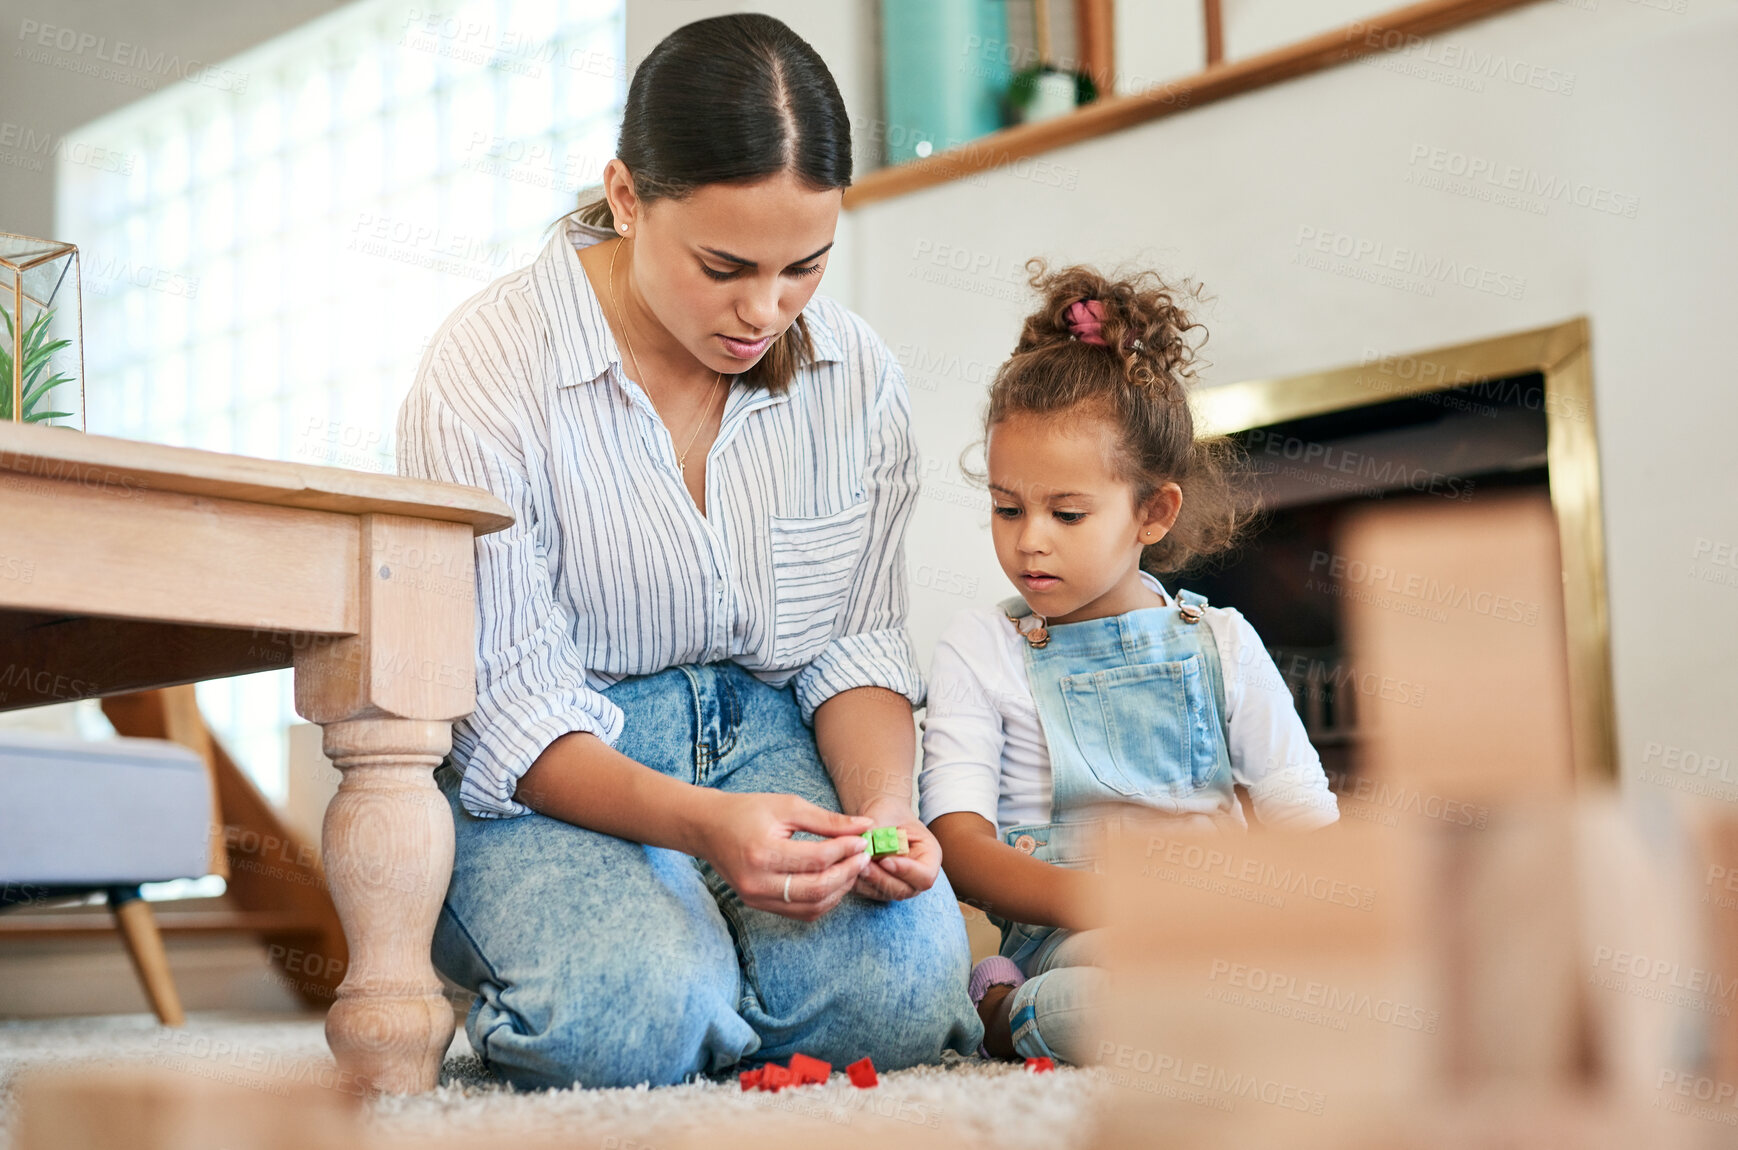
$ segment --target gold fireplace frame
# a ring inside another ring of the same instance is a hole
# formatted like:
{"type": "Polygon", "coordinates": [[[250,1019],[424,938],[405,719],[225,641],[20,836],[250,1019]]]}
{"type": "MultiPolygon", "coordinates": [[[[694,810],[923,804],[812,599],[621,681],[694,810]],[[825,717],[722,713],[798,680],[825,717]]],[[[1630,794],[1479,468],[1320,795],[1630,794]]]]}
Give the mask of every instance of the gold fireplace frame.
{"type": "Polygon", "coordinates": [[[1193,398],[1198,424],[1204,433],[1229,434],[1336,411],[1534,373],[1543,375],[1549,493],[1558,528],[1563,575],[1573,760],[1578,785],[1589,789],[1616,784],[1616,729],[1611,667],[1602,502],[1593,395],[1589,324],[1583,317],[1555,325],[1416,353],[1371,356],[1365,363],[1332,370],[1200,389],[1193,398]]]}

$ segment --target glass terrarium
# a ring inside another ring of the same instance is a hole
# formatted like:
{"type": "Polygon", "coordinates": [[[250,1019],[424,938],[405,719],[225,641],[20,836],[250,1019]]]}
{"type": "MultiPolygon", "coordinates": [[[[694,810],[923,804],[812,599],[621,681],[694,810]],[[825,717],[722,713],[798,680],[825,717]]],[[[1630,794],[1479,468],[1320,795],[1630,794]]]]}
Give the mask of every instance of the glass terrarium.
{"type": "Polygon", "coordinates": [[[72,427],[83,431],[85,421],[79,259],[76,245],[0,232],[0,420],[72,427]]]}

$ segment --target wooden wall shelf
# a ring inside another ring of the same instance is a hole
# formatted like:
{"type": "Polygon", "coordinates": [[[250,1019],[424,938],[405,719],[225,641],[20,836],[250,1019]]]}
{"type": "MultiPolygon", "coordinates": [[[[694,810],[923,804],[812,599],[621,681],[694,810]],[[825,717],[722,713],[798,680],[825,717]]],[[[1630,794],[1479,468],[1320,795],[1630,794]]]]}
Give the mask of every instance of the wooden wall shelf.
{"type": "Polygon", "coordinates": [[[1327,69],[1407,43],[1406,37],[1423,37],[1540,0],[1427,0],[1241,60],[1211,66],[1199,73],[1131,94],[1107,97],[1053,119],[1006,128],[956,148],[871,172],[845,191],[844,206],[849,210],[1007,165],[1013,161],[1122,130],[1280,82],[1327,69]]]}

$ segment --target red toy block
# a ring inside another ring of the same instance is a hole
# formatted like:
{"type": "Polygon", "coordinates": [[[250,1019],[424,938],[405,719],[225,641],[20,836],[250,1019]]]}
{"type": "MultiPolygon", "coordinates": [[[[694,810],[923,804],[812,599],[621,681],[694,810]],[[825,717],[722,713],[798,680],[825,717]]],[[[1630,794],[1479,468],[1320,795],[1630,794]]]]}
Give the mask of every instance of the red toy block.
{"type": "Polygon", "coordinates": [[[769,1064],[762,1068],[762,1073],[760,1084],[761,1089],[776,1092],[782,1087],[796,1085],[799,1081],[792,1071],[785,1067],[774,1064],[769,1064]]]}
{"type": "Polygon", "coordinates": [[[764,1068],[757,1068],[752,1070],[741,1072],[739,1078],[742,1090],[747,1091],[759,1085],[761,1081],[764,1068]]]}
{"type": "Polygon", "coordinates": [[[1055,1069],[1055,1065],[1053,1059],[1049,1057],[1035,1057],[1024,1060],[1026,1069],[1035,1073],[1051,1071],[1055,1069]]]}
{"type": "Polygon", "coordinates": [[[830,1063],[799,1053],[794,1053],[789,1060],[789,1068],[796,1076],[798,1084],[811,1083],[823,1084],[828,1081],[832,1070],[830,1063]]]}
{"type": "Polygon", "coordinates": [[[878,1077],[870,1057],[865,1057],[851,1064],[846,1068],[846,1072],[853,1085],[859,1088],[869,1088],[878,1086],[878,1077]]]}

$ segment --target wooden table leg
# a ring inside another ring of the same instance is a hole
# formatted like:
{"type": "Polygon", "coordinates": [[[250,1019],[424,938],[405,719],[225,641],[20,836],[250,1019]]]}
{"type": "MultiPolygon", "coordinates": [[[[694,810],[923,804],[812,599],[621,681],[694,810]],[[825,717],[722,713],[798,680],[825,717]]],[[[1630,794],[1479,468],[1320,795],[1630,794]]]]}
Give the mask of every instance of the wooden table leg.
{"type": "Polygon", "coordinates": [[[351,963],[326,1020],[326,1037],[340,1067],[387,1093],[416,1092],[432,1088],[454,1031],[454,1014],[430,963],[430,941],[452,869],[455,833],[449,808],[431,775],[451,745],[449,723],[365,718],[331,724],[324,728],[324,751],[342,773],[340,785],[324,816],[323,845],[327,880],[349,944],[351,963]]]}
{"type": "Polygon", "coordinates": [[[324,751],[343,775],[323,823],[324,868],[348,945],[350,964],[327,1019],[326,1034],[341,1072],[368,1090],[401,1093],[432,1089],[454,1028],[453,1013],[430,962],[433,931],[451,874],[454,846],[452,816],[431,775],[450,747],[451,722],[468,714],[474,705],[474,558],[470,527],[382,515],[361,516],[358,635],[302,644],[296,659],[296,709],[324,729],[324,751]]]}

